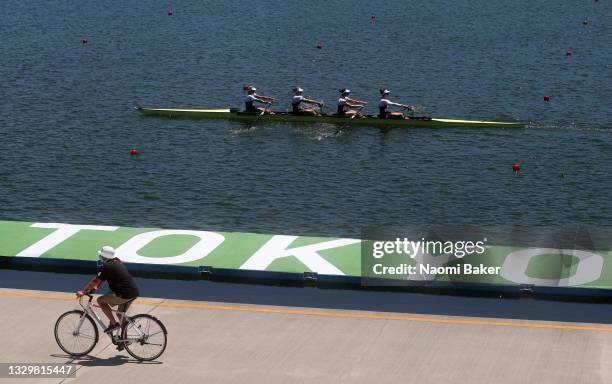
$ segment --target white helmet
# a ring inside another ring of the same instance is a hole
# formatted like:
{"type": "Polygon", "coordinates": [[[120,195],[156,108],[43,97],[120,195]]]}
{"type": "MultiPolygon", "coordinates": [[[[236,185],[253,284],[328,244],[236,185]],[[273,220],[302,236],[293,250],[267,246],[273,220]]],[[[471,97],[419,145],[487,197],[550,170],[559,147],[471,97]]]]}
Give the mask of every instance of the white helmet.
{"type": "Polygon", "coordinates": [[[100,259],[111,259],[115,257],[115,250],[113,247],[109,246],[103,246],[98,252],[100,259]]]}

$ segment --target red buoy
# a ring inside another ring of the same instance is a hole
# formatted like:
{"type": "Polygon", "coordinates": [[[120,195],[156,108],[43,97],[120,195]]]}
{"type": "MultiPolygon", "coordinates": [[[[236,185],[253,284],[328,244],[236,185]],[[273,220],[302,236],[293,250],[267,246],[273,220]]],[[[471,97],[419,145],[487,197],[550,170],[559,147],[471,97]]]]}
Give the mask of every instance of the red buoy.
{"type": "Polygon", "coordinates": [[[551,98],[551,97],[547,95],[546,94],[543,98],[545,102],[549,102],[551,98]]]}
{"type": "Polygon", "coordinates": [[[568,50],[567,52],[566,50],[565,56],[567,57],[571,57],[573,54],[574,53],[570,50],[568,50]]]}
{"type": "Polygon", "coordinates": [[[588,19],[587,21],[586,19],[582,21],[582,25],[584,26],[588,25],[588,19]]]}
{"type": "Polygon", "coordinates": [[[83,40],[82,38],[82,43],[83,45],[87,45],[88,43],[88,39],[84,38],[83,40]]]}
{"type": "Polygon", "coordinates": [[[173,16],[173,9],[169,9],[167,13],[169,17],[170,16],[173,16]]]}
{"type": "Polygon", "coordinates": [[[518,174],[519,171],[520,173],[521,167],[520,163],[515,163],[513,164],[512,165],[512,169],[515,174],[518,174]]]}
{"type": "Polygon", "coordinates": [[[322,49],[323,47],[322,43],[318,42],[315,47],[318,49],[322,49]]]}
{"type": "Polygon", "coordinates": [[[371,16],[371,21],[374,22],[376,21],[376,16],[374,15],[371,16]]]}
{"type": "Polygon", "coordinates": [[[131,149],[130,154],[131,156],[135,156],[139,154],[138,150],[136,149],[131,149]]]}

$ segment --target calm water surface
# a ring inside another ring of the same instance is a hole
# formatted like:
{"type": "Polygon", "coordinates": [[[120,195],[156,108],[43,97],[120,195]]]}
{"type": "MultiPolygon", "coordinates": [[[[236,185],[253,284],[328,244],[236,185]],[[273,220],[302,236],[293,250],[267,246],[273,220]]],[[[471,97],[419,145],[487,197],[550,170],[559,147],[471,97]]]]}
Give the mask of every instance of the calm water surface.
{"type": "Polygon", "coordinates": [[[29,2],[5,0],[0,25],[0,219],[323,235],[358,236],[363,226],[387,224],[612,224],[611,194],[612,144],[612,4],[605,1],[485,1],[457,2],[449,0],[372,2],[363,0],[353,1],[276,2],[142,1],[138,3],[79,1],[29,2]],[[433,116],[528,121],[528,128],[519,130],[433,129],[394,130],[258,123],[254,130],[228,121],[178,120],[142,117],[131,108],[136,105],[168,107],[224,107],[241,105],[243,83],[250,83],[281,100],[277,108],[288,109],[291,85],[302,85],[307,95],[334,103],[338,87],[351,87],[355,97],[370,100],[370,113],[374,113],[378,87],[388,87],[399,102],[424,105],[433,116]],[[514,176],[510,166],[515,162],[522,163],[522,174],[514,176]],[[129,149],[138,148],[142,154],[131,159],[129,149]],[[551,95],[551,103],[543,103],[543,95],[551,95]]]}

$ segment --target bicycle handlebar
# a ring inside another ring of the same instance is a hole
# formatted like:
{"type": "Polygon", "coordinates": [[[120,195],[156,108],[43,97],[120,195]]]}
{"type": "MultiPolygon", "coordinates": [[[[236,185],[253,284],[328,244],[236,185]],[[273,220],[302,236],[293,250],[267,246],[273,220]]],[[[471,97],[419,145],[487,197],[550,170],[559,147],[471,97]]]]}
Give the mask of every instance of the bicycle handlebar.
{"type": "Polygon", "coordinates": [[[88,293],[85,293],[81,296],[79,296],[79,302],[81,303],[84,296],[90,297],[89,298],[89,300],[87,300],[91,303],[94,297],[92,294],[88,293]]]}

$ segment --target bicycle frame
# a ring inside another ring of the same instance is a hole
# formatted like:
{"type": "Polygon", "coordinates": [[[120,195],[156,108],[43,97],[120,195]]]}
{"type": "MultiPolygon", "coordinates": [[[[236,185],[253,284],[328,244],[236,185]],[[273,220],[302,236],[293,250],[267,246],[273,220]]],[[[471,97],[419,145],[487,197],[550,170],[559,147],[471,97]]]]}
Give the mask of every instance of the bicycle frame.
{"type": "MultiPolygon", "coordinates": [[[[76,332],[80,331],[82,325],[87,315],[91,316],[98,324],[103,331],[107,326],[94,309],[92,303],[93,295],[86,295],[90,298],[85,306],[83,303],[83,298],[85,295],[79,298],[79,304],[83,309],[85,313],[81,316],[76,332]]],[[[139,333],[139,338],[119,339],[121,330],[123,327],[119,326],[117,330],[110,333],[109,336],[115,345],[116,344],[121,342],[125,343],[129,343],[140,340],[146,336],[138,327],[131,327],[139,333]],[[117,332],[116,338],[112,333],[117,332]]],[[[133,325],[134,323],[127,313],[118,311],[111,308],[112,311],[117,313],[121,325],[124,319],[129,324],[133,325]]]]}

